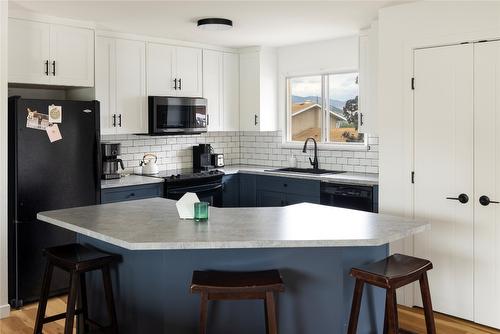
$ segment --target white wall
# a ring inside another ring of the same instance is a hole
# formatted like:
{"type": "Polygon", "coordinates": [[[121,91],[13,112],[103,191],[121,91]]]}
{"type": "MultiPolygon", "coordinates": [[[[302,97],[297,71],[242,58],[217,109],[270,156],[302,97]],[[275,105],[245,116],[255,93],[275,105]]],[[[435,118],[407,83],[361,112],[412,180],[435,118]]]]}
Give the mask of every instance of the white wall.
{"type": "MultiPolygon", "coordinates": [[[[413,64],[412,59],[413,49],[417,47],[442,45],[474,40],[500,37],[500,2],[465,1],[435,2],[419,2],[382,9],[379,13],[379,106],[378,104],[380,155],[379,168],[380,175],[379,182],[380,186],[379,203],[381,212],[409,216],[413,214],[413,190],[410,181],[413,154],[412,147],[412,93],[410,86],[413,64]]],[[[392,245],[392,251],[413,252],[412,240],[408,239],[402,242],[392,245]]],[[[415,84],[418,90],[418,77],[415,84]]],[[[417,173],[415,182],[419,182],[417,173]]]]}
{"type": "Polygon", "coordinates": [[[359,49],[358,36],[353,36],[325,41],[282,47],[278,49],[278,70],[279,90],[278,94],[279,102],[279,127],[285,135],[286,119],[286,77],[299,75],[338,72],[349,71],[358,69],[359,55],[359,49]]]}
{"type": "Polygon", "coordinates": [[[7,281],[8,265],[7,260],[8,256],[7,249],[8,242],[7,237],[7,145],[7,55],[7,15],[8,1],[0,1],[0,318],[6,317],[9,313],[10,309],[8,303],[7,281]]]}

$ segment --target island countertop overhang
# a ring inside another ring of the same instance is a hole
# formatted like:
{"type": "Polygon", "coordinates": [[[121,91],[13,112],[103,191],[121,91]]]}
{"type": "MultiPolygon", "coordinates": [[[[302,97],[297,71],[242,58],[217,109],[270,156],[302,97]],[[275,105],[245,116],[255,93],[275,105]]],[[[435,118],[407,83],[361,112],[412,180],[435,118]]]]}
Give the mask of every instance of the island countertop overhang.
{"type": "Polygon", "coordinates": [[[252,208],[210,208],[210,218],[208,222],[202,223],[179,219],[174,201],[162,198],[148,199],[58,210],[38,213],[37,219],[77,233],[130,250],[160,250],[276,248],[334,247],[380,246],[424,231],[430,228],[430,223],[400,217],[332,207],[315,204],[303,203],[284,207],[252,208]]]}

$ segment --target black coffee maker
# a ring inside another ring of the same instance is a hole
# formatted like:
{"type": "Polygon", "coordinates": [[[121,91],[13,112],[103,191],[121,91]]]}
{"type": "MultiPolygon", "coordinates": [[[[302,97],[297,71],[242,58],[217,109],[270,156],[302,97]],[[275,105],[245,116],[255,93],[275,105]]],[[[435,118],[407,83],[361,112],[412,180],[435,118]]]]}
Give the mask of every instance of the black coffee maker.
{"type": "Polygon", "coordinates": [[[121,177],[121,174],[118,172],[119,168],[124,169],[124,165],[122,160],[116,157],[121,154],[121,148],[120,143],[101,143],[102,165],[102,179],[117,179],[121,177]]]}
{"type": "Polygon", "coordinates": [[[193,169],[196,171],[200,171],[207,170],[215,168],[214,167],[211,160],[212,148],[210,144],[200,144],[197,146],[193,146],[193,169]]]}

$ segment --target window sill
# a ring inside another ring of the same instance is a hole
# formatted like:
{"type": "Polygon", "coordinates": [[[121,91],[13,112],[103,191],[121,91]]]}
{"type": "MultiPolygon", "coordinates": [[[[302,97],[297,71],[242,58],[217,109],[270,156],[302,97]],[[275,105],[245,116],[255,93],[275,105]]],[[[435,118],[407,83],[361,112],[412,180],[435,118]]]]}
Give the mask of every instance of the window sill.
{"type": "MultiPolygon", "coordinates": [[[[324,143],[317,143],[318,150],[337,151],[370,151],[369,145],[365,144],[346,144],[324,143]]],[[[304,144],[299,142],[285,142],[281,144],[281,148],[296,149],[302,149],[304,144]]],[[[311,148],[313,144],[309,142],[308,147],[311,148]]]]}

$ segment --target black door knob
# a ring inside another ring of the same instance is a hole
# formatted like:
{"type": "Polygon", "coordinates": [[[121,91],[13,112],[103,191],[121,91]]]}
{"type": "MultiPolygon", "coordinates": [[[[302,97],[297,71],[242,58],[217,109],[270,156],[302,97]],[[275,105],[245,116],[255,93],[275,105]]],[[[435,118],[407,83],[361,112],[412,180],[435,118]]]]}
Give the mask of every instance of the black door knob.
{"type": "Polygon", "coordinates": [[[488,206],[491,202],[492,203],[498,204],[500,202],[496,201],[492,201],[488,196],[484,195],[479,198],[479,203],[484,206],[488,206]]]}
{"type": "Polygon", "coordinates": [[[451,197],[447,197],[447,199],[454,200],[458,200],[460,203],[465,204],[469,201],[469,198],[467,194],[462,193],[457,197],[455,198],[451,197]]]}

